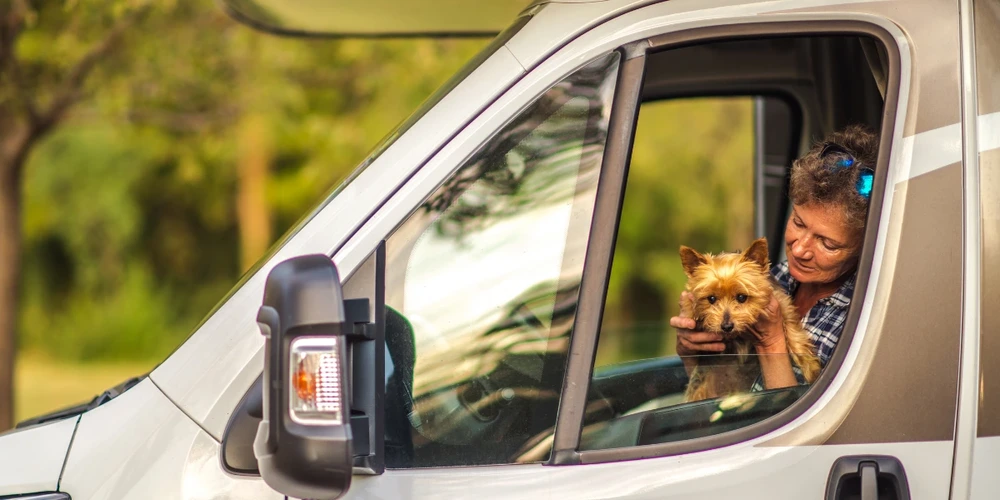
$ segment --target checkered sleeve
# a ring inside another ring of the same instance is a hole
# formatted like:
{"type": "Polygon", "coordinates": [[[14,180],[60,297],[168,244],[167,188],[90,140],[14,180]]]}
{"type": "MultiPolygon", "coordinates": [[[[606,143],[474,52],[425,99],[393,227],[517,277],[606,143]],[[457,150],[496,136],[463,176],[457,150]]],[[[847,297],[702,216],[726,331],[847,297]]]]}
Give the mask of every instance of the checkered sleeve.
{"type": "Polygon", "coordinates": [[[810,313],[810,317],[817,316],[813,322],[809,322],[804,325],[816,347],[816,353],[819,358],[821,366],[825,366],[829,360],[839,340],[846,318],[846,310],[842,312],[832,309],[826,309],[819,314],[815,314],[810,313]]]}

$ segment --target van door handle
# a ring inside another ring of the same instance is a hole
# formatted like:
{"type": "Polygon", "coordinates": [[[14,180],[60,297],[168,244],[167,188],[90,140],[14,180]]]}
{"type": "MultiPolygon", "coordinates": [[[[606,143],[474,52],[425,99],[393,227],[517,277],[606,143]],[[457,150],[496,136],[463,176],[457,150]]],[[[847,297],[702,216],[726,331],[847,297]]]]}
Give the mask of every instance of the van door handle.
{"type": "Polygon", "coordinates": [[[877,455],[857,455],[841,457],[834,462],[828,479],[825,500],[910,500],[909,489],[904,467],[896,457],[877,455]]]}
{"type": "Polygon", "coordinates": [[[878,500],[878,489],[877,480],[878,468],[876,464],[872,462],[861,462],[859,465],[861,500],[878,500]]]}

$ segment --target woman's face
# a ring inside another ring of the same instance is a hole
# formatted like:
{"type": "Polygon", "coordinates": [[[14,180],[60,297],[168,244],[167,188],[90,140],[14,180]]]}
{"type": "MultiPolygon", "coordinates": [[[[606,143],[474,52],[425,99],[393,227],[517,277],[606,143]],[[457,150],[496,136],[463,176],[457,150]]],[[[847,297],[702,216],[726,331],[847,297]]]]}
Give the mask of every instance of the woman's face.
{"type": "Polygon", "coordinates": [[[814,283],[819,284],[833,282],[856,267],[860,248],[861,234],[846,225],[843,220],[843,212],[836,206],[828,206],[817,204],[793,205],[792,213],[787,223],[785,233],[786,253],[788,258],[789,270],[794,279],[801,283],[814,283]]]}

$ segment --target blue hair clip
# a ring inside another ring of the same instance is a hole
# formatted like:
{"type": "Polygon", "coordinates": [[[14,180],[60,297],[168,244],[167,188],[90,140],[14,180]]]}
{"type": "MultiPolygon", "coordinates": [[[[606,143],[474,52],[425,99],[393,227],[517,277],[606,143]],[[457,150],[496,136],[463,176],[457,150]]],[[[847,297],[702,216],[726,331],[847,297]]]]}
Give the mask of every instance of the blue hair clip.
{"type": "Polygon", "coordinates": [[[874,173],[870,168],[864,167],[859,174],[857,182],[855,187],[859,195],[867,199],[871,194],[873,186],[874,173]]]}
{"type": "MultiPolygon", "coordinates": [[[[834,167],[838,169],[843,168],[849,168],[860,162],[856,162],[853,154],[845,148],[835,143],[827,142],[824,146],[819,155],[820,159],[832,154],[837,154],[845,156],[835,162],[834,167]]],[[[857,181],[855,187],[858,194],[865,198],[869,198],[873,188],[874,172],[870,167],[861,166],[857,181]]]]}

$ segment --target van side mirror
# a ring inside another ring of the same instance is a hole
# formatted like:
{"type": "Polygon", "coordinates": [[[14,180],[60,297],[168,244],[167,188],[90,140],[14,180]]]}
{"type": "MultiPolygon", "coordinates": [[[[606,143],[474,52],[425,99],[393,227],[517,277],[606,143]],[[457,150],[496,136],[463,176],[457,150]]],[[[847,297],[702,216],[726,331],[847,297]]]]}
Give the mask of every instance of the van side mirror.
{"type": "Polygon", "coordinates": [[[263,414],[253,445],[262,478],[271,488],[289,497],[317,499],[335,499],[347,492],[351,481],[353,462],[349,382],[347,376],[347,336],[353,327],[346,319],[342,288],[336,267],[327,255],[307,255],[286,260],[273,268],[266,281],[263,304],[256,320],[265,339],[263,414]]]}

